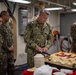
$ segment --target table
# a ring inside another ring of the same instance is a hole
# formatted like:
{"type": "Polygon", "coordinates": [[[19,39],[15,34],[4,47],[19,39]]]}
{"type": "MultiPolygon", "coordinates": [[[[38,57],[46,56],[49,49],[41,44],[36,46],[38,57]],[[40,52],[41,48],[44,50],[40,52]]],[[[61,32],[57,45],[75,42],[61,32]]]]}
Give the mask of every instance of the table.
{"type": "MultiPolygon", "coordinates": [[[[25,70],[22,75],[33,75],[34,72],[30,72],[26,70],[25,70]]],[[[52,75],[53,75],[53,74],[52,73],[52,75]]]]}
{"type": "Polygon", "coordinates": [[[30,72],[26,70],[24,71],[23,71],[22,75],[33,75],[34,72],[30,72]]]}
{"type": "MultiPolygon", "coordinates": [[[[34,72],[30,72],[26,70],[24,71],[23,71],[22,75],[33,75],[34,72]]],[[[66,74],[69,75],[76,75],[76,71],[72,74],[66,74]]],[[[52,75],[55,75],[53,73],[57,71],[53,71],[52,75]]]]}

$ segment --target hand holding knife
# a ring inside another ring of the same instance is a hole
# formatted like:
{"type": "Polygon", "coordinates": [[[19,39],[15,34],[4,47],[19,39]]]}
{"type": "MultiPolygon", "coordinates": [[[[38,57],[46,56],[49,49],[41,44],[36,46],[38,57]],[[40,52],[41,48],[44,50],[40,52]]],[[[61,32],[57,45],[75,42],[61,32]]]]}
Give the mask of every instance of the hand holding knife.
{"type": "Polygon", "coordinates": [[[40,52],[41,54],[45,54],[49,56],[51,55],[47,52],[48,50],[48,48],[46,47],[42,48],[38,46],[36,46],[36,50],[40,52]]]}

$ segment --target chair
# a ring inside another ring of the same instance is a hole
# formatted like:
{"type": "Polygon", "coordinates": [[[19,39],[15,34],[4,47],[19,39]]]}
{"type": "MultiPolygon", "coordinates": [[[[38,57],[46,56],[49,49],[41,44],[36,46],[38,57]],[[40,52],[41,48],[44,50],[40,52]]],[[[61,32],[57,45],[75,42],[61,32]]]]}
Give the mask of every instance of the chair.
{"type": "Polygon", "coordinates": [[[65,37],[61,40],[60,45],[60,50],[63,51],[70,52],[72,48],[71,47],[72,43],[71,39],[68,39],[68,37],[65,37]]]}

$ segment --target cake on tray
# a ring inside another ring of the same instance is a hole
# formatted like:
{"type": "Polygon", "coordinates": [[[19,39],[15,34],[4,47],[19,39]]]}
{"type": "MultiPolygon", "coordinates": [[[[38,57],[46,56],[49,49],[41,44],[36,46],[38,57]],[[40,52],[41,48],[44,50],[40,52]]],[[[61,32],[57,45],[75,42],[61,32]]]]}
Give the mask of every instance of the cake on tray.
{"type": "Polygon", "coordinates": [[[62,52],[61,51],[50,55],[50,58],[48,58],[52,61],[50,62],[56,63],[60,63],[58,64],[64,65],[73,66],[73,64],[76,64],[76,54],[74,53],[62,52]]]}

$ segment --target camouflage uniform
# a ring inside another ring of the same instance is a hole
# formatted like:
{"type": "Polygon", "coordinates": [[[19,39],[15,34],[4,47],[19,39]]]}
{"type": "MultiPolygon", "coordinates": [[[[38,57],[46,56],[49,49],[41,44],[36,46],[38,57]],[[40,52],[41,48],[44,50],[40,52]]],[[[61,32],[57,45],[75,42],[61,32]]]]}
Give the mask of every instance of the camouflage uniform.
{"type": "Polygon", "coordinates": [[[0,74],[3,75],[3,62],[2,51],[2,47],[1,49],[3,41],[1,34],[0,35],[0,74]]]}
{"type": "Polygon", "coordinates": [[[24,40],[26,43],[26,47],[27,59],[27,63],[30,68],[34,66],[34,58],[32,58],[36,55],[35,54],[39,53],[37,52],[39,51],[35,50],[36,46],[37,45],[41,47],[42,48],[46,47],[49,48],[50,48],[51,44],[51,38],[52,34],[51,31],[52,33],[50,25],[47,23],[43,24],[45,25],[40,25],[36,19],[35,21],[28,23],[28,25],[26,27],[24,35],[24,40]]]}
{"type": "Polygon", "coordinates": [[[72,25],[71,28],[71,35],[73,43],[72,44],[72,48],[73,52],[76,52],[76,25],[72,25]]]}
{"type": "Polygon", "coordinates": [[[6,74],[6,71],[8,75],[14,75],[14,63],[13,52],[12,52],[7,49],[13,45],[13,39],[12,34],[13,36],[11,28],[6,24],[8,23],[4,23],[1,25],[0,32],[1,34],[3,39],[2,50],[3,57],[4,69],[4,75],[6,74]]]}

